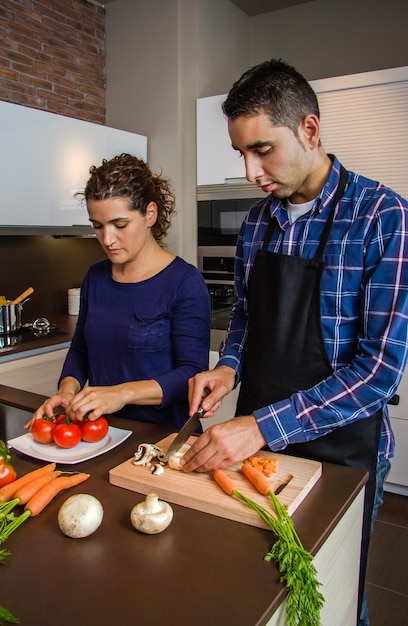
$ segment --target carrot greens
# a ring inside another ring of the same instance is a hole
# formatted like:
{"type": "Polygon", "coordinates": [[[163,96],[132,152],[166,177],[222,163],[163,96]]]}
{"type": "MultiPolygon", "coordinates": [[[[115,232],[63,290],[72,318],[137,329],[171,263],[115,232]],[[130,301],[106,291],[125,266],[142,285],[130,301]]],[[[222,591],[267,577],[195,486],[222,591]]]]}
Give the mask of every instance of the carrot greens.
{"type": "Polygon", "coordinates": [[[270,489],[268,493],[275,515],[233,487],[231,479],[221,470],[215,470],[214,477],[218,484],[230,495],[234,496],[253,510],[257,512],[260,517],[272,530],[278,539],[264,558],[265,561],[274,561],[281,573],[281,582],[285,584],[288,590],[286,626],[321,626],[320,611],[324,603],[324,599],[318,588],[320,584],[317,579],[317,572],[312,560],[312,555],[304,549],[287,509],[270,489]]]}
{"type": "Polygon", "coordinates": [[[0,607],[0,625],[7,624],[18,624],[20,620],[13,615],[8,610],[1,606],[0,607]]]}

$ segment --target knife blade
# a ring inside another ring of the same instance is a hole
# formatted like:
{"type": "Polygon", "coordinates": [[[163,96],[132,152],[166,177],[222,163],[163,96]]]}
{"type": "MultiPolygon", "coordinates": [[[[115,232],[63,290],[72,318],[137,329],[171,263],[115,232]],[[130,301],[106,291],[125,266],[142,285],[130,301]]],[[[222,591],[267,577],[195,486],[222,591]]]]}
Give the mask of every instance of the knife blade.
{"type": "Polygon", "coordinates": [[[175,454],[195,431],[200,424],[200,419],[203,415],[205,411],[200,407],[197,412],[190,417],[185,424],[181,429],[169,447],[167,451],[164,456],[163,460],[167,461],[169,457],[175,454]]]}

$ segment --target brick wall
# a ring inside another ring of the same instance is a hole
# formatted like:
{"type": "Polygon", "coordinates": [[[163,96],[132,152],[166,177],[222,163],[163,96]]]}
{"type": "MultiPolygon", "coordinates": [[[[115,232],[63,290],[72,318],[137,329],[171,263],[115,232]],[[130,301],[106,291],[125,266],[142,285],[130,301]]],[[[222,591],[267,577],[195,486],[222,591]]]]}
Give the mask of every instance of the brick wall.
{"type": "Polygon", "coordinates": [[[105,10],[85,0],[0,0],[0,100],[11,102],[96,123],[105,124],[105,10]]]}

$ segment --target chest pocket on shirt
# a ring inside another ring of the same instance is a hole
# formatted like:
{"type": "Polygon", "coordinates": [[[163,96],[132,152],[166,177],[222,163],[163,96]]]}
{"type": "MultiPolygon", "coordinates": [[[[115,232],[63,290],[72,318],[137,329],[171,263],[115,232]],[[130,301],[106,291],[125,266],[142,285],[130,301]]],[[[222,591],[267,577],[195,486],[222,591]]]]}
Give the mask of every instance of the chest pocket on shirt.
{"type": "Polygon", "coordinates": [[[165,343],[165,335],[168,324],[167,314],[163,313],[158,316],[151,318],[139,318],[134,311],[134,320],[129,324],[128,335],[128,349],[132,351],[136,351],[153,352],[162,350],[165,343]]]}

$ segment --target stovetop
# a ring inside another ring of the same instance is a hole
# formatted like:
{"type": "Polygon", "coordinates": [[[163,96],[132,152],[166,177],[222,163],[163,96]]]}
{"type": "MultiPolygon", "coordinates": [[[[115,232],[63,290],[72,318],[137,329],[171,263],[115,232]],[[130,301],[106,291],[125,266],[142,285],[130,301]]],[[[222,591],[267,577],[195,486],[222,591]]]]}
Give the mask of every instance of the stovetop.
{"type": "Polygon", "coordinates": [[[34,348],[36,343],[42,342],[42,344],[53,343],[58,343],[58,339],[63,338],[68,341],[71,337],[71,333],[61,329],[61,325],[50,322],[47,318],[39,318],[31,323],[23,324],[21,329],[17,332],[6,334],[0,334],[0,355],[5,348],[8,353],[9,348],[17,347],[21,344],[27,344],[32,343],[34,348]]]}

